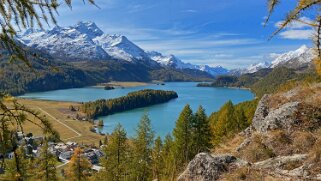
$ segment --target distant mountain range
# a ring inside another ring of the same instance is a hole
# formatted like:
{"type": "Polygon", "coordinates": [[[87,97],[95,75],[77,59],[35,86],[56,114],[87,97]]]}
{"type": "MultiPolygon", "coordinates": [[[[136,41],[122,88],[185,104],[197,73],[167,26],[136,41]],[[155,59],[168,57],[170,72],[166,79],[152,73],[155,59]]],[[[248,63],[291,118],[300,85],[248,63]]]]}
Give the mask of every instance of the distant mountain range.
{"type": "Polygon", "coordinates": [[[258,63],[257,64],[253,64],[246,68],[242,69],[235,69],[230,71],[230,74],[235,75],[240,75],[248,73],[254,73],[262,69],[267,68],[271,68],[284,67],[291,68],[297,70],[302,70],[307,69],[312,67],[312,62],[314,57],[313,50],[312,48],[308,48],[306,45],[302,45],[301,47],[296,50],[287,52],[276,56],[276,58],[270,62],[267,61],[258,63]]]}
{"type": "Polygon", "coordinates": [[[19,34],[17,37],[18,40],[29,47],[47,52],[56,59],[67,61],[90,61],[97,60],[101,61],[108,60],[114,60],[125,61],[133,63],[143,63],[150,66],[156,66],[169,67],[177,69],[191,69],[198,70],[209,73],[210,75],[215,76],[228,73],[228,70],[220,66],[216,67],[194,65],[189,63],[185,63],[173,55],[165,56],[158,52],[147,52],[132,42],[126,37],[122,35],[111,35],[105,34],[102,30],[98,28],[96,24],[92,22],[80,22],[74,26],[62,27],[57,26],[50,30],[46,31],[29,29],[23,33],[19,34]]]}
{"type": "Polygon", "coordinates": [[[126,36],[120,35],[113,35],[105,34],[94,22],[80,22],[74,26],[64,27],[57,26],[50,30],[37,30],[29,29],[17,36],[17,39],[25,45],[34,49],[46,52],[56,59],[70,62],[81,61],[109,61],[113,60],[120,61],[124,61],[132,63],[142,63],[149,66],[154,67],[160,66],[166,68],[172,68],[178,70],[190,69],[205,72],[213,76],[225,75],[229,74],[236,75],[240,75],[248,73],[253,73],[264,68],[273,68],[283,66],[290,68],[299,69],[309,67],[313,58],[312,50],[305,45],[296,50],[279,55],[273,60],[269,62],[267,61],[253,64],[246,68],[229,70],[220,66],[213,67],[206,65],[196,65],[184,62],[174,55],[164,55],[155,51],[145,51],[137,45],[129,40],[126,36]]]}

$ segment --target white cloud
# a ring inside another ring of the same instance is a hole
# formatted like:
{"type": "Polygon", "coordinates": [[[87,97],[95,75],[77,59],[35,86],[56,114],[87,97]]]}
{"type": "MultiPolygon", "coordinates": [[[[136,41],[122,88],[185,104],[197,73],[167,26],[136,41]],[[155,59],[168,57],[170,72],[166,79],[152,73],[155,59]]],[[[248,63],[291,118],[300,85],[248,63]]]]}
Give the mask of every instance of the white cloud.
{"type": "Polygon", "coordinates": [[[199,11],[192,9],[186,9],[188,10],[183,10],[180,12],[185,13],[197,13],[199,11]]]}
{"type": "Polygon", "coordinates": [[[295,30],[287,30],[283,32],[280,33],[280,36],[285,39],[302,40],[310,39],[313,35],[314,31],[313,29],[302,30],[298,30],[294,29],[295,30]]]}
{"type": "MultiPolygon", "coordinates": [[[[313,23],[313,22],[310,18],[306,17],[302,17],[301,19],[300,17],[300,21],[295,21],[294,21],[287,26],[286,29],[296,29],[311,28],[311,26],[309,25],[307,25],[313,23]],[[299,22],[301,21],[302,21],[303,22],[299,22]],[[306,22],[306,23],[302,23],[305,22],[306,22]],[[305,24],[307,23],[308,23],[309,24],[305,24]]],[[[275,22],[275,27],[279,28],[283,22],[284,21],[280,21],[276,23],[275,22]]]]}
{"type": "MultiPolygon", "coordinates": [[[[314,28],[307,24],[310,24],[314,22],[309,18],[307,17],[304,17],[300,18],[300,21],[295,21],[290,24],[279,34],[281,38],[285,39],[300,40],[304,40],[309,39],[313,36],[314,30],[314,28]],[[307,23],[302,23],[305,22],[307,23]]],[[[275,27],[279,28],[283,22],[284,21],[280,21],[276,23],[275,22],[275,27]]]]}

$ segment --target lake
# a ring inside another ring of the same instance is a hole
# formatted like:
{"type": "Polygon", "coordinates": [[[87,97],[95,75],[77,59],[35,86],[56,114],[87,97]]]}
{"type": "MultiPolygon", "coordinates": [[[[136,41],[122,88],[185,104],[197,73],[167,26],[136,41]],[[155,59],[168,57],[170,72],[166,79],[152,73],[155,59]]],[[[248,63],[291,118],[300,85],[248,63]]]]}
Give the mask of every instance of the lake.
{"type": "Polygon", "coordinates": [[[235,104],[254,99],[254,94],[247,90],[242,89],[226,88],[196,87],[197,83],[195,82],[171,82],[164,85],[159,85],[153,84],[145,86],[122,88],[111,90],[104,90],[103,88],[95,87],[76,88],[42,92],[32,93],[28,93],[19,97],[25,98],[47,100],[83,102],[92,101],[99,99],[108,99],[123,96],[130,92],[145,89],[172,90],[177,92],[179,97],[166,103],[156,105],[115,114],[98,118],[104,120],[105,126],[99,131],[106,133],[111,133],[115,126],[119,123],[123,125],[129,136],[133,136],[135,133],[135,129],[140,119],[144,114],[148,114],[151,120],[153,128],[156,134],[162,137],[171,132],[175,126],[175,122],[183,108],[187,104],[189,104],[195,112],[201,104],[205,109],[208,115],[217,110],[230,99],[235,104]]]}

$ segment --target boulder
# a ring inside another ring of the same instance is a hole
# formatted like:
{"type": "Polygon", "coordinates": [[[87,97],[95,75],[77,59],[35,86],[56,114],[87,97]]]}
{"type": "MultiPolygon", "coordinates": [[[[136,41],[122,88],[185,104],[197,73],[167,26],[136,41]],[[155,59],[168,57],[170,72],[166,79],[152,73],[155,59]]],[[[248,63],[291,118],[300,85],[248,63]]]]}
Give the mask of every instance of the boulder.
{"type": "Polygon", "coordinates": [[[239,159],[231,155],[215,155],[213,156],[208,153],[200,153],[195,156],[195,157],[188,165],[185,171],[178,177],[178,181],[214,181],[219,179],[220,175],[229,170],[230,167],[238,167],[243,166],[250,163],[239,159]]]}
{"type": "Polygon", "coordinates": [[[295,114],[298,111],[300,102],[289,102],[280,106],[280,107],[273,110],[269,110],[268,103],[269,96],[265,95],[260,101],[256,110],[254,117],[252,121],[252,126],[257,132],[264,133],[270,130],[281,129],[289,129],[296,123],[295,114]]]}
{"type": "Polygon", "coordinates": [[[252,121],[252,125],[255,129],[259,128],[267,115],[268,115],[269,111],[268,101],[270,96],[268,95],[264,95],[259,102],[256,110],[252,121]]]}

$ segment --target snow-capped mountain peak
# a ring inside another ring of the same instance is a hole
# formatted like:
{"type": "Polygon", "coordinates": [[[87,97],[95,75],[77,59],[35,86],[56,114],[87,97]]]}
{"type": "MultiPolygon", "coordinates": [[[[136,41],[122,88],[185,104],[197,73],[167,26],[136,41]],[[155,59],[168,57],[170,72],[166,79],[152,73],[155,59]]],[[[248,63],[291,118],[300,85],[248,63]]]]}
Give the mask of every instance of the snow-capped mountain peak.
{"type": "Polygon", "coordinates": [[[91,37],[92,38],[103,35],[105,33],[100,29],[99,29],[97,25],[95,23],[91,22],[80,22],[73,27],[70,27],[75,29],[81,33],[85,34],[91,37]]]}
{"type": "Polygon", "coordinates": [[[174,55],[165,56],[157,52],[147,52],[129,40],[126,36],[114,34],[114,35],[105,34],[94,22],[80,22],[73,26],[65,27],[56,26],[50,30],[45,31],[43,30],[34,30],[30,29],[18,35],[17,39],[24,44],[33,48],[46,51],[54,57],[60,59],[68,61],[97,60],[107,60],[114,59],[131,62],[141,62],[148,63],[148,65],[154,65],[167,67],[171,67],[177,69],[195,69],[207,72],[213,75],[218,75],[229,72],[227,70],[221,67],[215,67],[195,65],[189,63],[185,63],[174,55]]]}
{"type": "Polygon", "coordinates": [[[297,58],[299,62],[304,63],[310,62],[313,56],[313,54],[312,49],[308,48],[306,45],[302,45],[301,47],[296,50],[287,52],[287,53],[282,54],[277,57],[271,64],[271,68],[274,68],[278,66],[294,59],[297,58]]]}
{"type": "Polygon", "coordinates": [[[163,66],[169,66],[178,69],[193,69],[200,70],[204,72],[206,72],[214,76],[225,74],[227,74],[229,71],[226,69],[220,66],[215,67],[211,67],[207,65],[194,65],[189,63],[185,63],[178,58],[171,54],[167,56],[165,56],[158,52],[153,51],[151,52],[147,52],[151,59],[157,62],[163,66]]]}
{"type": "Polygon", "coordinates": [[[313,49],[306,46],[307,45],[302,45],[302,46],[295,50],[291,51],[281,54],[273,54],[274,60],[267,62],[267,61],[254,64],[250,65],[250,66],[244,69],[238,69],[232,70],[232,74],[238,75],[248,73],[254,73],[264,68],[274,68],[283,66],[286,67],[294,69],[302,69],[310,67],[312,61],[315,56],[313,52],[313,49]]]}
{"type": "Polygon", "coordinates": [[[251,64],[247,69],[247,73],[252,73],[256,72],[261,69],[266,68],[270,68],[268,67],[272,64],[266,61],[264,62],[257,63],[255,64],[251,64]]]}

